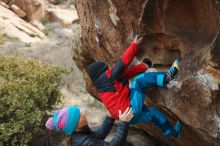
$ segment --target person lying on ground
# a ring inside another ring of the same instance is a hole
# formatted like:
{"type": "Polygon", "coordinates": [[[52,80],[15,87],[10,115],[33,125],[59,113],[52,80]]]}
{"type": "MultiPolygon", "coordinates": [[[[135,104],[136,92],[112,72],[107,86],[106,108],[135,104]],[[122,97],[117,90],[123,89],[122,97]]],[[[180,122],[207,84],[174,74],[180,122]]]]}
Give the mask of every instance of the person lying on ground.
{"type": "Polygon", "coordinates": [[[108,111],[108,116],[105,118],[100,127],[99,127],[94,131],[91,130],[88,125],[87,119],[84,113],[80,112],[79,108],[75,106],[70,106],[61,109],[54,112],[53,117],[50,117],[47,121],[45,125],[47,129],[51,130],[49,131],[62,132],[66,134],[66,135],[70,136],[70,145],[73,146],[132,146],[132,143],[126,141],[127,136],[129,127],[129,123],[130,121],[133,117],[133,112],[131,108],[127,107],[123,114],[120,110],[119,112],[119,123],[117,127],[117,129],[111,141],[109,142],[105,141],[105,139],[110,132],[113,126],[115,121],[112,117],[108,111]]]}
{"type": "Polygon", "coordinates": [[[179,66],[179,61],[175,60],[168,72],[145,72],[149,64],[142,63],[135,66],[131,68],[127,68],[135,56],[138,50],[138,46],[141,42],[143,38],[138,38],[136,37],[129,47],[126,49],[121,58],[113,68],[109,68],[105,62],[100,61],[89,64],[87,71],[90,78],[95,86],[97,90],[101,100],[107,109],[115,119],[119,118],[118,110],[125,111],[126,107],[131,107],[134,113],[134,116],[130,123],[133,125],[140,123],[149,123],[153,122],[158,127],[161,129],[165,136],[179,138],[181,133],[182,125],[178,120],[173,128],[170,124],[169,124],[164,114],[160,112],[157,108],[153,107],[148,107],[143,104],[145,96],[146,89],[158,86],[160,87],[164,87],[172,80],[177,77],[179,66]],[[128,79],[135,77],[132,84],[130,89],[128,79]]]}

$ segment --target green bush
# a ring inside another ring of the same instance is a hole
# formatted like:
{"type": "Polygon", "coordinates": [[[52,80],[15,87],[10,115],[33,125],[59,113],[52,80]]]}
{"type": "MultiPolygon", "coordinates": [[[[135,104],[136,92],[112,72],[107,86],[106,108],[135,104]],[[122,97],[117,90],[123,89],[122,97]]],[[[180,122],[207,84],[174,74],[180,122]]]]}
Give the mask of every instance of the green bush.
{"type": "Polygon", "coordinates": [[[61,74],[64,72],[61,68],[45,65],[37,61],[29,59],[25,59],[22,57],[9,56],[7,57],[0,56],[0,146],[20,146],[18,145],[25,146],[32,140],[32,135],[37,132],[42,126],[48,111],[52,110],[53,106],[58,102],[61,96],[58,89],[60,84],[61,78],[61,74]]]}
{"type": "Polygon", "coordinates": [[[41,19],[42,24],[45,25],[49,23],[51,23],[51,21],[47,18],[49,17],[43,17],[45,18],[41,19]]]}

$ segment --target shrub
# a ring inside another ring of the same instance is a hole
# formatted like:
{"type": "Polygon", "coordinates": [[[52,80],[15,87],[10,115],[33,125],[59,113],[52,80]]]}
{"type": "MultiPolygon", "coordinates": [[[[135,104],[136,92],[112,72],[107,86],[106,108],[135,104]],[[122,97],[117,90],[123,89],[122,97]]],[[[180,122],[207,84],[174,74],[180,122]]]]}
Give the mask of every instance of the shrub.
{"type": "Polygon", "coordinates": [[[41,19],[42,24],[45,25],[49,23],[51,23],[51,21],[47,18],[49,17],[43,17],[45,18],[41,19]]]}
{"type": "Polygon", "coordinates": [[[61,74],[64,72],[61,68],[45,65],[37,61],[29,59],[25,59],[22,57],[8,56],[6,57],[0,56],[0,145],[16,146],[20,145],[25,146],[29,143],[32,138],[32,135],[38,131],[42,125],[48,110],[52,110],[53,106],[59,101],[60,97],[59,90],[58,90],[61,79],[61,74]]]}

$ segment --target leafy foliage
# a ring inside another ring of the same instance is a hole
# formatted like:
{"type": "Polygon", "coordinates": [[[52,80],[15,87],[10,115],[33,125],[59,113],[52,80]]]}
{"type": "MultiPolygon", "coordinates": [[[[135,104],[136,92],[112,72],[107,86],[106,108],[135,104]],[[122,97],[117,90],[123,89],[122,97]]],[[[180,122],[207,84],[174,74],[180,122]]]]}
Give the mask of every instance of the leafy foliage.
{"type": "Polygon", "coordinates": [[[61,74],[64,72],[61,68],[45,65],[37,61],[29,59],[25,59],[21,57],[10,56],[6,57],[0,56],[0,145],[5,145],[16,146],[20,145],[24,146],[28,145],[28,143],[32,138],[32,134],[36,133],[42,125],[44,119],[47,111],[52,109],[54,105],[58,102],[60,98],[60,94],[58,89],[61,79],[61,74]]]}

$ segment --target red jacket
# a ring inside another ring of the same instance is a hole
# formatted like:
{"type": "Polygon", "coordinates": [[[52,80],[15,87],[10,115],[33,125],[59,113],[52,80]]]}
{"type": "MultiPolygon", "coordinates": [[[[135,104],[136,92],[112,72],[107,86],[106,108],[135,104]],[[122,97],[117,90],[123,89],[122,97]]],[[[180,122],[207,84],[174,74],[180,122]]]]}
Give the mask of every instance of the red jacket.
{"type": "Polygon", "coordinates": [[[137,52],[137,45],[133,42],[126,50],[123,55],[120,61],[112,68],[108,69],[107,65],[103,62],[96,62],[92,64],[89,65],[88,70],[89,75],[96,87],[99,93],[99,95],[102,101],[106,108],[111,114],[113,118],[118,119],[118,112],[120,109],[123,113],[125,111],[127,107],[130,107],[130,91],[129,86],[128,79],[133,77],[143,72],[147,69],[145,64],[139,64],[133,67],[128,69],[128,67],[137,52]]]}

